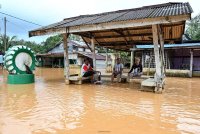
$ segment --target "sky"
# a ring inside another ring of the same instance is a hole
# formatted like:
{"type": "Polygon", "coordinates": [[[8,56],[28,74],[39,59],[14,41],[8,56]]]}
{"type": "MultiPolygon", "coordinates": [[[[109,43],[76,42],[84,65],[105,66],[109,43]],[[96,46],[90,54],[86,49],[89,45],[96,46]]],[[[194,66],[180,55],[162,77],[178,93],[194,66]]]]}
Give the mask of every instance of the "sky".
{"type": "MultiPolygon", "coordinates": [[[[160,0],[0,0],[0,11],[29,21],[45,26],[62,20],[65,18],[72,17],[80,15],[100,13],[105,12],[125,9],[134,8],[145,6],[169,2],[189,2],[194,10],[192,17],[200,13],[200,7],[199,9],[200,1],[198,0],[164,0],[166,1],[160,0]]],[[[39,43],[43,41],[51,35],[46,36],[28,37],[28,31],[35,29],[40,27],[40,26],[21,21],[4,15],[0,13],[0,34],[4,34],[3,19],[5,16],[8,20],[7,25],[7,35],[11,36],[16,35],[18,39],[30,40],[39,43]]]]}

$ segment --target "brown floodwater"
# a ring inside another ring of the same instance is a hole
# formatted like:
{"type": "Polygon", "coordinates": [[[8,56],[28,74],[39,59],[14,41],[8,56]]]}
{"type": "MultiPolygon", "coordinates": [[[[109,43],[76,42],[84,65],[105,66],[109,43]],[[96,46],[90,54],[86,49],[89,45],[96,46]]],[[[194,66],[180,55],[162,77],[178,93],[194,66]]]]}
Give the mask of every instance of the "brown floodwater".
{"type": "Polygon", "coordinates": [[[144,92],[138,91],[140,85],[136,83],[111,83],[106,81],[101,85],[84,84],[82,85],[64,85],[63,69],[36,69],[36,81],[34,84],[22,85],[10,85],[6,84],[6,71],[0,71],[0,134],[44,134],[48,133],[55,134],[133,134],[182,134],[191,133],[200,134],[200,78],[167,78],[165,92],[162,94],[156,94],[148,92],[144,92]]]}

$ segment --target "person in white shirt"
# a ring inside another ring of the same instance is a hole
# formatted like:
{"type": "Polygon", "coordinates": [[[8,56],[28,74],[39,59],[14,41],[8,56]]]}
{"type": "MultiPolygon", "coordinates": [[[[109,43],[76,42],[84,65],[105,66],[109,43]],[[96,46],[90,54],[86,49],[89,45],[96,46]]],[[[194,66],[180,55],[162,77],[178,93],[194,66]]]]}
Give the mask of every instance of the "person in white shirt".
{"type": "Polygon", "coordinates": [[[123,64],[121,63],[121,59],[119,58],[117,58],[117,62],[114,67],[113,70],[113,72],[111,78],[111,82],[113,82],[114,78],[118,77],[116,78],[118,78],[118,83],[120,78],[121,78],[123,69],[123,64]]]}
{"type": "Polygon", "coordinates": [[[81,68],[81,76],[84,77],[90,77],[91,81],[92,82],[94,82],[99,81],[97,82],[101,81],[101,73],[102,72],[93,70],[92,66],[90,64],[90,60],[91,59],[87,58],[85,60],[84,58],[84,63],[81,68]],[[98,77],[96,80],[95,76],[98,77]]]}

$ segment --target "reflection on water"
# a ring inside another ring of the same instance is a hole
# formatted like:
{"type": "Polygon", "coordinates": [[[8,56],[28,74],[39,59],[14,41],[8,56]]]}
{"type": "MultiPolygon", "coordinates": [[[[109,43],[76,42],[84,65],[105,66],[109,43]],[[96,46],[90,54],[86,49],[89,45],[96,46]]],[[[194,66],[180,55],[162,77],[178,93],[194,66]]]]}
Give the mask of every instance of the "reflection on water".
{"type": "Polygon", "coordinates": [[[6,72],[0,71],[0,133],[5,134],[28,134],[33,133],[37,134],[50,133],[54,133],[89,134],[103,133],[116,134],[144,134],[148,133],[157,134],[191,133],[200,134],[200,89],[199,91],[200,83],[199,78],[188,79],[186,78],[167,78],[166,85],[166,91],[162,94],[156,94],[145,92],[141,92],[137,90],[140,86],[134,83],[124,84],[105,82],[101,85],[93,85],[89,84],[77,85],[64,85],[63,69],[37,69],[36,74],[36,80],[35,84],[21,85],[6,85],[6,72]]]}

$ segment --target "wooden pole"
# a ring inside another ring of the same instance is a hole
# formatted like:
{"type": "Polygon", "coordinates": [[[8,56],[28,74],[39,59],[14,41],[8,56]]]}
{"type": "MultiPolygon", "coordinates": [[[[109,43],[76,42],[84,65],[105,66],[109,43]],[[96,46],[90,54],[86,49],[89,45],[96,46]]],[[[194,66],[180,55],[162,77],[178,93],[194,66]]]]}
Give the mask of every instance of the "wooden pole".
{"type": "Polygon", "coordinates": [[[63,34],[63,40],[64,54],[64,61],[65,75],[65,84],[70,84],[69,79],[70,74],[69,73],[69,64],[68,49],[68,39],[69,35],[70,34],[67,33],[63,34]]]}
{"type": "Polygon", "coordinates": [[[59,68],[61,68],[61,59],[59,57],[59,68]]]}
{"type": "Polygon", "coordinates": [[[131,50],[131,57],[130,68],[131,70],[134,60],[134,50],[131,50]]]}
{"type": "Polygon", "coordinates": [[[159,24],[158,27],[158,32],[160,44],[161,60],[161,72],[162,74],[160,75],[164,76],[165,74],[164,75],[165,71],[165,63],[164,50],[164,44],[163,33],[161,28],[159,24]]]}
{"type": "Polygon", "coordinates": [[[54,58],[53,57],[51,58],[52,64],[52,69],[54,67],[53,62],[54,58]]]}
{"type": "Polygon", "coordinates": [[[190,49],[190,75],[188,76],[192,77],[193,65],[193,51],[194,50],[190,49]]]}
{"type": "Polygon", "coordinates": [[[143,68],[145,64],[144,61],[145,63],[144,57],[145,59],[144,54],[142,50],[142,58],[141,56],[142,59],[141,60],[143,68]]]}
{"type": "Polygon", "coordinates": [[[7,37],[6,32],[6,25],[7,21],[5,16],[4,19],[4,50],[6,53],[7,49],[7,42],[6,39],[7,41],[6,37],[7,39],[6,35],[7,37]]]}
{"type": "Polygon", "coordinates": [[[158,35],[158,30],[157,25],[152,25],[153,36],[154,50],[155,59],[156,67],[156,74],[159,78],[161,75],[161,69],[160,56],[159,58],[160,55],[159,50],[158,35]]]}
{"type": "Polygon", "coordinates": [[[160,90],[160,88],[162,85],[162,81],[161,77],[162,79],[161,68],[161,63],[159,49],[159,44],[158,40],[159,42],[158,29],[158,25],[152,25],[153,40],[154,46],[155,63],[156,67],[155,78],[156,86],[155,90],[156,92],[160,90]]]}
{"type": "Polygon", "coordinates": [[[106,69],[108,66],[108,48],[106,48],[106,69]]]}
{"type": "Polygon", "coordinates": [[[168,69],[168,51],[167,50],[165,54],[166,60],[166,64],[165,62],[166,66],[166,69],[168,69]]]}
{"type": "Polygon", "coordinates": [[[94,37],[91,38],[91,43],[93,55],[92,59],[93,57],[93,69],[96,70],[96,57],[95,50],[94,37]]]}

